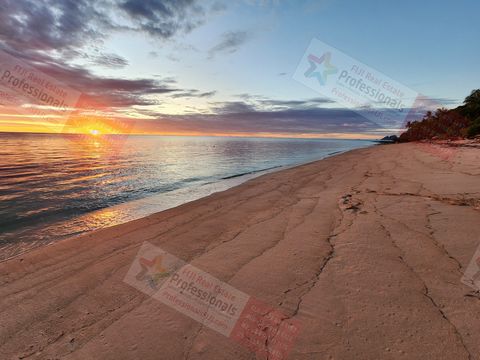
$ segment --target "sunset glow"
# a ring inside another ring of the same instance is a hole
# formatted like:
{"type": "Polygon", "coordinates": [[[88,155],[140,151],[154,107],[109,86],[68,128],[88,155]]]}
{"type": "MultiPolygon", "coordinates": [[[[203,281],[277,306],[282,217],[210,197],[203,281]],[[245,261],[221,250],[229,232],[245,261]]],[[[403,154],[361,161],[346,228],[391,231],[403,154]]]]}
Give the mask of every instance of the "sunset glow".
{"type": "MultiPolygon", "coordinates": [[[[0,75],[0,132],[27,132],[89,134],[95,136],[102,134],[150,134],[161,135],[373,139],[399,131],[398,127],[392,130],[368,118],[366,106],[344,103],[324,92],[314,90],[294,80],[294,73],[309,43],[320,34],[337,34],[338,16],[344,11],[334,2],[317,7],[300,1],[296,6],[275,2],[242,2],[218,5],[215,1],[206,1],[197,8],[189,2],[174,7],[171,14],[174,20],[158,15],[153,4],[144,6],[153,8],[138,13],[135,7],[109,7],[100,1],[95,11],[90,13],[91,7],[83,8],[84,14],[73,14],[61,6],[52,10],[56,17],[82,16],[82,27],[69,29],[61,42],[55,35],[50,38],[26,27],[30,15],[17,24],[18,33],[29,33],[29,40],[5,37],[0,60],[8,65],[0,75]],[[155,14],[157,21],[142,16],[147,13],[155,14]],[[300,20],[293,29],[288,24],[292,19],[300,20]],[[178,21],[178,25],[165,29],[170,21],[178,21]]],[[[368,65],[377,72],[385,72],[393,79],[419,92],[444,100],[443,106],[454,107],[465,95],[458,88],[433,85],[416,86],[410,76],[418,77],[418,82],[431,78],[429,67],[417,71],[409,59],[421,56],[423,43],[416,39],[407,52],[400,48],[392,48],[387,56],[381,41],[357,41],[370,54],[368,65]],[[388,70],[382,66],[385,62],[393,65],[388,70]]],[[[331,44],[360,62],[367,59],[356,53],[357,43],[346,38],[330,36],[319,40],[331,44]]],[[[344,14],[350,30],[361,27],[360,18],[370,16],[360,4],[352,4],[349,12],[344,14]]],[[[474,82],[478,72],[463,64],[455,79],[474,82]]],[[[466,22],[462,22],[443,34],[445,41],[450,41],[466,22]]],[[[338,56],[328,57],[328,69],[333,75],[339,65],[338,56]]],[[[23,19],[19,8],[12,8],[11,19],[23,19]]],[[[366,29],[365,40],[370,32],[382,27],[388,28],[388,22],[366,29]]],[[[406,4],[400,11],[407,17],[413,13],[406,4]]],[[[406,35],[396,29],[389,38],[406,35]]],[[[323,65],[319,53],[317,59],[320,72],[323,65]]],[[[408,30],[415,34],[415,27],[408,30]]]]}

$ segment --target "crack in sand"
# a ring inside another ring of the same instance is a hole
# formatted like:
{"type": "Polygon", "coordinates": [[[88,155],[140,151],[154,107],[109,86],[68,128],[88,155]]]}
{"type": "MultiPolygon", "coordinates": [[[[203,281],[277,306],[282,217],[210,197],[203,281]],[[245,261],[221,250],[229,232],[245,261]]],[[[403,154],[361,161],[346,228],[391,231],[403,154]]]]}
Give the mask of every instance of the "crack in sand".
{"type": "MultiPolygon", "coordinates": [[[[236,238],[252,227],[259,224],[270,221],[286,211],[293,211],[294,207],[304,199],[301,197],[295,197],[295,201],[287,205],[265,219],[263,219],[252,224],[246,229],[237,233],[232,239],[223,242],[212,248],[210,248],[201,255],[202,256],[227,242],[233,241],[236,238]]],[[[279,240],[274,242],[271,246],[266,248],[259,254],[251,258],[239,268],[235,272],[226,282],[227,283],[232,280],[239,271],[256,259],[264,255],[268,251],[276,247],[285,237],[289,223],[286,223],[283,232],[279,238],[279,240]]],[[[196,340],[203,328],[203,323],[193,337],[185,356],[185,360],[188,360],[196,340]]],[[[301,225],[306,221],[306,217],[312,213],[318,203],[318,198],[317,202],[307,214],[302,217],[304,219],[300,223],[293,226],[289,231],[293,230],[301,225]]],[[[313,175],[305,180],[306,185],[307,184],[318,179],[313,175]]],[[[266,344],[268,343],[268,337],[267,335],[266,344]]],[[[267,316],[271,311],[264,315],[267,316]]],[[[305,184],[302,184],[302,189],[305,184]]],[[[326,184],[323,181],[322,184],[326,184]]]]}
{"type": "MultiPolygon", "coordinates": [[[[462,272],[463,267],[459,260],[458,260],[448,252],[448,251],[443,244],[441,244],[435,239],[434,234],[435,232],[431,223],[431,216],[438,215],[436,214],[441,214],[441,212],[433,212],[426,215],[427,223],[426,227],[431,230],[430,231],[430,235],[429,237],[435,245],[438,248],[443,251],[445,255],[456,263],[458,272],[462,275],[463,275],[463,270],[462,272]]],[[[428,203],[427,205],[431,210],[431,207],[428,203]]]]}
{"type": "Polygon", "coordinates": [[[459,340],[463,348],[464,348],[468,355],[468,359],[471,360],[472,356],[467,347],[462,337],[457,328],[450,320],[447,316],[446,314],[435,301],[431,295],[430,296],[429,290],[425,283],[423,283],[424,287],[424,296],[428,298],[432,304],[438,311],[441,315],[443,319],[447,321],[454,330],[454,332],[459,340]]]}
{"type": "Polygon", "coordinates": [[[480,199],[474,198],[465,198],[464,196],[460,199],[456,198],[452,198],[433,195],[422,195],[409,192],[396,193],[380,192],[368,188],[365,192],[370,193],[374,193],[380,196],[384,196],[407,197],[405,196],[414,197],[418,197],[431,200],[449,204],[449,205],[460,206],[467,206],[472,207],[476,210],[480,210],[480,199]]]}
{"type": "MultiPolygon", "coordinates": [[[[398,256],[406,268],[408,268],[413,275],[421,282],[423,289],[422,295],[424,295],[430,302],[440,314],[441,316],[449,325],[452,328],[455,335],[458,339],[463,348],[467,354],[469,360],[471,360],[472,356],[467,347],[464,341],[462,336],[455,325],[449,319],[444,311],[438,305],[430,294],[430,290],[425,282],[418,272],[416,272],[414,268],[408,264],[404,257],[404,252],[401,248],[396,242],[393,238],[391,233],[384,224],[380,223],[378,224],[384,231],[386,233],[392,244],[402,255],[398,256]]],[[[374,210],[377,215],[381,218],[387,217],[377,209],[375,203],[373,203],[374,210]]]]}
{"type": "MultiPolygon", "coordinates": [[[[280,327],[282,323],[291,319],[295,317],[299,313],[301,305],[305,296],[309,294],[318,282],[322,273],[331,260],[335,257],[336,249],[332,239],[340,235],[348,230],[351,224],[355,220],[352,220],[348,226],[346,226],[344,230],[337,233],[335,231],[336,229],[341,227],[345,217],[341,207],[337,205],[340,215],[337,225],[334,226],[326,240],[329,245],[330,249],[326,256],[324,257],[323,262],[319,269],[312,278],[293,288],[288,289],[283,293],[286,294],[292,291],[300,288],[310,283],[306,291],[301,294],[297,299],[297,304],[292,314],[282,319],[279,324],[276,331],[272,336],[271,341],[273,341],[278,332],[280,327]]],[[[265,344],[267,348],[267,355],[268,353],[268,335],[265,344]]],[[[283,299],[279,305],[280,307],[283,303],[283,299]]],[[[264,315],[264,317],[268,315],[271,311],[264,315]]]]}
{"type": "MultiPolygon", "coordinates": [[[[460,261],[450,254],[443,244],[441,244],[437,241],[433,235],[433,229],[430,222],[430,217],[437,214],[441,214],[441,212],[434,212],[426,215],[427,223],[426,227],[430,230],[429,235],[423,233],[410,227],[409,225],[395,218],[389,216],[382,213],[383,217],[402,225],[405,228],[412,232],[420,235],[431,240],[435,247],[437,247],[443,254],[454,262],[456,266],[459,273],[463,276],[462,267],[460,261]]],[[[427,204],[428,207],[431,208],[430,205],[427,204]]]]}
{"type": "MultiPolygon", "coordinates": [[[[219,244],[211,248],[207,248],[205,252],[198,256],[199,257],[206,254],[219,246],[232,241],[239,236],[252,227],[262,223],[267,222],[275,218],[281,214],[286,211],[290,211],[303,199],[300,197],[295,197],[295,201],[283,207],[277,212],[270,216],[264,219],[262,219],[251,224],[244,230],[236,233],[234,237],[219,244]]],[[[285,232],[287,231],[288,223],[287,223],[278,241],[274,242],[271,246],[266,248],[259,254],[251,258],[238,269],[235,272],[226,282],[228,283],[240,270],[250,263],[256,259],[260,257],[268,251],[276,247],[281,240],[285,237],[285,232]]],[[[201,325],[193,336],[191,341],[189,342],[187,351],[184,359],[188,360],[196,340],[204,326],[201,323],[201,325]]],[[[312,175],[305,180],[305,183],[309,183],[312,181],[316,180],[316,176],[312,175]]],[[[295,225],[293,229],[301,225],[302,221],[300,224],[295,225]]],[[[188,261],[192,261],[195,259],[191,259],[188,261]]],[[[292,188],[291,192],[295,191],[292,188]]]]}

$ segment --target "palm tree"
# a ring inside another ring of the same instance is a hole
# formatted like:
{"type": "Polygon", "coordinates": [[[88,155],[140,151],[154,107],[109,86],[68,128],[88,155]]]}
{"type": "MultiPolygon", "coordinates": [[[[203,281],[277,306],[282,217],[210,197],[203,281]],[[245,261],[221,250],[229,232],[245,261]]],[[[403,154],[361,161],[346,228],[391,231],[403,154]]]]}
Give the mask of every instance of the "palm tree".
{"type": "Polygon", "coordinates": [[[466,97],[464,101],[464,105],[462,107],[462,114],[467,117],[471,120],[477,119],[480,115],[480,89],[476,89],[478,90],[473,90],[470,95],[466,97]]]}

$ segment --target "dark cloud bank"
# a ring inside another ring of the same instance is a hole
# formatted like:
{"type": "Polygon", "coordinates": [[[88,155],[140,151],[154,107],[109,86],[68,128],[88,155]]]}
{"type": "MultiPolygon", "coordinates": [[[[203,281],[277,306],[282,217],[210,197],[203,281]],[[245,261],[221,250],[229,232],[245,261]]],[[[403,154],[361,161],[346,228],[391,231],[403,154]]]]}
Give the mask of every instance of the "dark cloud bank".
{"type": "Polygon", "coordinates": [[[47,73],[68,86],[94,96],[103,96],[114,106],[148,105],[152,102],[145,99],[145,95],[183,91],[169,83],[154,79],[125,79],[98,77],[87,69],[69,64],[68,60],[79,58],[87,59],[90,63],[113,68],[119,68],[129,65],[124,58],[116,54],[102,53],[99,45],[109,34],[122,31],[142,32],[158,40],[167,40],[177,35],[190,32],[204,21],[206,13],[200,1],[190,0],[49,0],[42,1],[34,0],[1,0],[0,5],[0,48],[47,73]],[[87,55],[88,50],[93,50],[87,55]]]}
{"type": "MultiPolygon", "coordinates": [[[[118,68],[128,66],[128,61],[118,54],[102,53],[100,45],[107,36],[116,32],[130,32],[143,33],[156,40],[168,40],[191,31],[206,21],[210,12],[224,11],[224,6],[217,2],[207,6],[205,1],[185,0],[1,0],[0,5],[0,48],[5,51],[31,64],[69,86],[93,96],[105,99],[112,107],[127,108],[134,105],[153,105],[148,95],[163,94],[165,98],[198,97],[207,99],[215,95],[215,91],[202,92],[195,89],[182,89],[171,79],[153,78],[128,79],[100,77],[85,68],[71,65],[70,60],[84,57],[91,63],[105,67],[118,68]]],[[[242,94],[236,102],[212,103],[212,114],[168,115],[144,112],[156,117],[159,128],[189,131],[220,132],[235,132],[302,133],[309,134],[325,132],[360,132],[372,129],[372,125],[359,114],[345,109],[323,107],[331,101],[321,98],[302,100],[275,100],[242,94]]],[[[252,33],[239,30],[221,34],[218,44],[209,49],[209,57],[232,53],[252,38],[252,33]]]]}

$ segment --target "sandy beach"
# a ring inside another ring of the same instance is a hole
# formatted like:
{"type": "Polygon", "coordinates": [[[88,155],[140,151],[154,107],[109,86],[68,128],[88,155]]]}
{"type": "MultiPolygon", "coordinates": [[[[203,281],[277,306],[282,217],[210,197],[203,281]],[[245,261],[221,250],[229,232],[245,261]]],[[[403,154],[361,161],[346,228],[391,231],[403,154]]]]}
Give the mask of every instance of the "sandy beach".
{"type": "Polygon", "coordinates": [[[0,359],[255,359],[256,355],[246,348],[128,285],[123,280],[142,243],[148,241],[234,287],[279,309],[302,325],[288,359],[480,359],[480,297],[460,280],[480,241],[480,150],[458,146],[449,160],[435,155],[440,146],[432,145],[433,152],[413,144],[376,146],[352,151],[316,162],[259,177],[232,189],[138,220],[38,249],[0,264],[0,359]]]}

